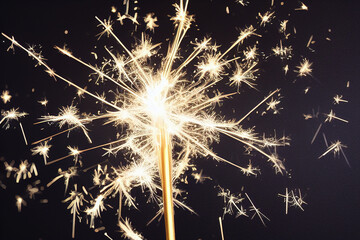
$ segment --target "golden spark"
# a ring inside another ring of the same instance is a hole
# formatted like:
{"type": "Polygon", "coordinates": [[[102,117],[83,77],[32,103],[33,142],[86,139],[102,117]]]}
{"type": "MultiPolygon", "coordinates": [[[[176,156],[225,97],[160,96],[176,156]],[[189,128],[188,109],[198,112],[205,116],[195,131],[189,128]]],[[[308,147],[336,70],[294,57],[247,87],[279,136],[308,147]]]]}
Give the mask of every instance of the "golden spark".
{"type": "Polygon", "coordinates": [[[159,25],[155,23],[159,20],[156,19],[158,18],[154,16],[154,13],[149,13],[144,17],[144,21],[146,24],[146,29],[148,29],[153,32],[154,32],[155,28],[158,27],[159,27],[159,25]]]}
{"type": "Polygon", "coordinates": [[[6,104],[8,101],[9,103],[12,97],[10,94],[11,93],[7,90],[4,90],[2,93],[1,98],[4,104],[6,104]]]}
{"type": "Polygon", "coordinates": [[[295,72],[299,73],[298,74],[298,76],[302,77],[306,76],[311,75],[312,71],[312,63],[307,60],[308,59],[303,59],[303,61],[299,64],[301,65],[297,66],[297,70],[295,72]]]}
{"type": "Polygon", "coordinates": [[[300,1],[301,5],[300,7],[295,9],[295,10],[302,11],[308,11],[308,7],[302,2],[301,3],[300,1]]]}
{"type": "Polygon", "coordinates": [[[343,99],[343,96],[341,95],[335,95],[333,99],[334,99],[334,104],[347,103],[348,103],[348,100],[343,99]]]}
{"type": "Polygon", "coordinates": [[[275,17],[274,14],[276,12],[270,12],[268,11],[263,14],[259,13],[258,14],[259,16],[261,21],[260,24],[260,26],[264,26],[269,23],[270,23],[273,18],[275,17]]]}

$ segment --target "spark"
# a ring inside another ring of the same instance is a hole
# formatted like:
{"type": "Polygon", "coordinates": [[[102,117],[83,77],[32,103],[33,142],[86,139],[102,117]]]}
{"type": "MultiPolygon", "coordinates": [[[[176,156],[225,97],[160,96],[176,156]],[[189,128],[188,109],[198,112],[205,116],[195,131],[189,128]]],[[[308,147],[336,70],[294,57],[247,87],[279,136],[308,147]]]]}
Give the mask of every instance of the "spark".
{"type": "Polygon", "coordinates": [[[256,207],[246,192],[245,194],[247,198],[251,204],[252,206],[250,207],[250,211],[253,211],[254,213],[251,219],[252,219],[257,215],[261,221],[264,226],[266,226],[264,220],[264,218],[269,221],[271,220],[263,214],[258,207],[257,209],[256,207]]]}
{"type": "Polygon", "coordinates": [[[221,56],[220,59],[224,57],[230,51],[236,46],[239,44],[242,44],[244,40],[253,35],[260,37],[262,36],[256,33],[256,29],[251,25],[252,26],[247,27],[244,29],[240,31],[238,38],[221,56]]]}
{"type": "Polygon", "coordinates": [[[306,46],[307,47],[309,48],[311,44],[315,43],[315,41],[313,41],[313,35],[311,35],[306,46]]]}
{"type": "Polygon", "coordinates": [[[107,232],[104,232],[104,236],[106,236],[109,240],[113,240],[114,239],[110,237],[107,232]]]}
{"type": "Polygon", "coordinates": [[[298,188],[296,192],[296,190],[292,190],[291,192],[292,196],[291,195],[292,200],[291,204],[292,206],[300,208],[303,212],[304,210],[302,206],[304,204],[306,205],[307,204],[304,200],[304,196],[302,196],[300,188],[299,190],[298,188]]]}
{"type": "Polygon", "coordinates": [[[38,154],[42,156],[43,156],[45,166],[47,163],[48,153],[51,147],[52,146],[47,144],[49,143],[47,141],[44,143],[40,143],[40,145],[35,147],[36,148],[31,149],[32,153],[32,155],[36,155],[38,154]]]}
{"type": "Polygon", "coordinates": [[[333,97],[334,101],[333,103],[336,104],[340,104],[341,102],[344,103],[348,103],[348,100],[343,99],[343,96],[341,95],[336,95],[333,97]]]}
{"type": "Polygon", "coordinates": [[[235,2],[242,5],[243,6],[247,6],[249,3],[249,1],[243,0],[235,0],[235,2]]]}
{"type": "Polygon", "coordinates": [[[103,31],[98,34],[98,39],[99,39],[105,34],[106,34],[108,38],[110,35],[110,31],[112,31],[112,28],[113,22],[112,22],[110,17],[109,16],[108,20],[104,19],[103,24],[99,24],[98,26],[102,26],[103,27],[103,31]]]}
{"type": "Polygon", "coordinates": [[[245,60],[250,61],[250,60],[254,60],[256,59],[258,55],[257,50],[258,52],[258,49],[256,45],[252,46],[254,47],[247,47],[246,50],[243,51],[244,57],[245,55],[245,60]]]}
{"type": "Polygon", "coordinates": [[[41,193],[39,188],[35,186],[33,186],[29,184],[27,187],[27,190],[26,190],[29,195],[30,200],[31,199],[34,199],[35,198],[35,194],[39,194],[41,193]]]}
{"type": "Polygon", "coordinates": [[[332,110],[331,109],[329,114],[324,114],[328,117],[325,119],[325,122],[330,122],[334,119],[341,121],[345,123],[348,123],[349,121],[342,118],[336,116],[334,111],[332,110]]]}
{"type": "Polygon", "coordinates": [[[37,102],[46,107],[48,103],[48,101],[45,97],[44,99],[37,102]]]}
{"type": "Polygon", "coordinates": [[[104,168],[104,169],[100,166],[102,165],[97,165],[97,169],[94,169],[93,180],[94,185],[97,186],[101,186],[105,185],[106,181],[107,178],[108,180],[107,165],[104,168]],[[105,176],[103,180],[102,177],[102,176],[105,176]]]}
{"type": "Polygon", "coordinates": [[[159,25],[155,23],[159,20],[157,20],[157,17],[153,16],[156,14],[152,13],[148,13],[144,18],[144,22],[146,23],[146,29],[148,29],[153,32],[154,32],[155,28],[158,27],[159,27],[159,25]]]}
{"type": "Polygon", "coordinates": [[[87,138],[90,143],[92,142],[88,134],[87,129],[84,124],[89,123],[90,119],[86,117],[81,119],[78,113],[78,109],[74,106],[73,105],[65,107],[64,107],[60,109],[60,113],[57,115],[52,115],[44,116],[39,119],[42,120],[36,124],[48,122],[49,123],[51,123],[58,122],[59,128],[61,128],[65,125],[67,125],[71,127],[81,128],[84,134],[87,138]]]}
{"type": "Polygon", "coordinates": [[[87,88],[88,87],[84,87],[84,89],[78,89],[77,92],[77,96],[80,98],[84,96],[82,95],[84,95],[87,88]]]}
{"type": "Polygon", "coordinates": [[[14,120],[18,121],[20,117],[21,118],[29,114],[26,113],[24,112],[17,112],[18,108],[13,108],[10,110],[6,111],[2,111],[2,114],[0,115],[4,116],[0,122],[1,125],[5,120],[5,124],[8,128],[8,126],[10,120],[14,120]]]}
{"type": "Polygon", "coordinates": [[[91,53],[97,61],[98,57],[97,53],[93,52],[91,52],[91,53]]]}
{"type": "Polygon", "coordinates": [[[141,36],[141,40],[140,44],[137,45],[137,47],[135,47],[133,51],[133,55],[138,59],[145,58],[145,59],[150,57],[156,54],[157,53],[156,48],[161,44],[158,44],[152,45],[151,40],[152,39],[146,36],[148,35],[142,34],[141,36]]]}
{"type": "Polygon", "coordinates": [[[24,140],[26,145],[28,145],[27,139],[22,125],[19,119],[28,115],[26,112],[20,112],[19,113],[18,108],[13,108],[7,111],[2,111],[1,114],[3,117],[0,121],[0,126],[4,121],[4,125],[5,129],[8,129],[10,126],[10,121],[13,120],[18,121],[23,137],[24,140]]]}
{"type": "Polygon", "coordinates": [[[26,206],[27,205],[26,201],[22,198],[20,196],[16,195],[15,197],[16,201],[16,206],[18,210],[18,212],[21,212],[22,208],[22,206],[26,206]]]}
{"type": "Polygon", "coordinates": [[[283,67],[284,73],[286,75],[289,69],[289,65],[286,65],[283,67]]]}
{"type": "Polygon", "coordinates": [[[247,176],[248,176],[252,175],[256,177],[259,172],[260,174],[260,169],[256,167],[253,167],[251,161],[249,161],[248,167],[243,169],[242,170],[243,173],[247,176]]]}
{"type": "MultiPolygon", "coordinates": [[[[125,197],[125,203],[130,206],[137,208],[135,204],[133,196],[130,193],[131,189],[139,185],[142,189],[146,189],[150,190],[150,198],[154,198],[153,194],[158,187],[154,182],[154,178],[153,177],[155,169],[150,165],[146,161],[141,163],[134,163],[126,168],[118,169],[113,168],[113,175],[115,176],[110,183],[103,187],[101,191],[105,197],[114,194],[118,194],[125,197]]],[[[104,174],[104,172],[98,171],[97,174],[101,173],[104,174]]],[[[122,207],[119,205],[119,209],[122,207]]]]}
{"type": "Polygon", "coordinates": [[[288,209],[290,200],[289,199],[288,187],[287,189],[286,187],[285,194],[279,194],[277,195],[284,198],[285,206],[285,213],[288,214],[288,209]]]}
{"type": "MultiPolygon", "coordinates": [[[[100,227],[99,227],[95,229],[94,228],[94,232],[99,232],[105,230],[105,228],[106,227],[102,226],[100,227]]],[[[106,231],[104,234],[105,236],[106,231]]]]}
{"type": "Polygon", "coordinates": [[[273,112],[273,114],[278,114],[279,112],[279,110],[283,109],[281,108],[276,107],[281,103],[280,100],[279,100],[272,98],[271,99],[271,100],[265,104],[269,107],[266,108],[267,111],[272,110],[273,112]]]}
{"type": "Polygon", "coordinates": [[[311,114],[303,114],[304,119],[307,120],[314,118],[313,117],[313,115],[311,114]]]}
{"type": "Polygon", "coordinates": [[[70,213],[73,215],[72,224],[72,238],[75,238],[75,232],[76,216],[80,214],[80,212],[79,210],[82,205],[83,207],[83,203],[85,200],[84,195],[80,192],[77,191],[77,186],[75,183],[74,188],[75,189],[70,192],[70,196],[63,201],[64,202],[70,202],[67,208],[68,209],[70,209],[70,213]]]}
{"type": "Polygon", "coordinates": [[[127,18],[131,21],[132,21],[133,24],[139,25],[139,22],[137,20],[137,13],[135,13],[134,16],[128,15],[127,14],[127,18]]]}
{"type": "Polygon", "coordinates": [[[15,161],[11,161],[10,164],[8,162],[4,162],[5,170],[7,171],[6,176],[8,178],[10,177],[12,172],[16,172],[18,169],[15,167],[14,166],[15,161]]]}
{"type": "Polygon", "coordinates": [[[126,219],[123,221],[119,221],[119,226],[123,234],[122,236],[127,239],[132,240],[140,240],[144,239],[142,235],[134,230],[128,218],[124,218],[126,219]]]}
{"type": "Polygon", "coordinates": [[[258,14],[258,15],[260,18],[261,19],[260,26],[265,26],[268,22],[269,24],[274,17],[274,13],[276,12],[270,12],[268,11],[263,14],[259,13],[258,14]]]}
{"type": "Polygon", "coordinates": [[[127,10],[126,12],[123,16],[120,12],[118,12],[117,17],[117,21],[119,21],[122,26],[124,24],[124,19],[129,19],[133,24],[138,25],[139,25],[139,22],[137,20],[137,13],[134,14],[134,16],[129,15],[127,10]]]}
{"type": "Polygon", "coordinates": [[[308,7],[302,2],[301,3],[300,1],[301,5],[300,7],[295,9],[295,10],[302,11],[308,11],[308,7]]]}
{"type": "Polygon", "coordinates": [[[305,58],[300,64],[300,65],[296,67],[298,69],[294,71],[298,73],[298,76],[302,77],[306,76],[311,75],[312,71],[312,63],[310,62],[305,58]]]}
{"type": "Polygon", "coordinates": [[[283,47],[282,42],[280,39],[280,44],[273,48],[272,49],[274,55],[280,57],[281,60],[288,60],[292,58],[292,50],[293,50],[291,46],[287,47],[283,47]]]}
{"type": "Polygon", "coordinates": [[[90,215],[90,228],[95,228],[95,226],[94,222],[95,218],[100,217],[101,212],[105,210],[107,210],[106,209],[103,202],[104,198],[104,196],[102,195],[98,195],[96,199],[93,201],[93,205],[91,208],[87,208],[85,211],[86,214],[89,215],[90,215]]]}
{"type": "Polygon", "coordinates": [[[228,6],[226,6],[225,10],[227,14],[230,14],[230,10],[228,6]]]}
{"type": "Polygon", "coordinates": [[[197,65],[200,77],[200,79],[204,78],[206,74],[208,74],[210,78],[219,79],[222,74],[224,73],[225,67],[229,66],[228,65],[228,62],[221,59],[220,57],[220,53],[215,54],[213,53],[207,53],[203,58],[201,62],[197,65]]]}
{"type": "Polygon", "coordinates": [[[316,131],[311,141],[311,143],[312,145],[315,140],[317,136],[320,131],[320,130],[322,127],[322,123],[320,123],[319,126],[316,131]]]}
{"type": "Polygon", "coordinates": [[[289,35],[286,35],[287,25],[289,21],[290,20],[284,20],[280,22],[280,25],[279,32],[283,33],[287,36],[289,35]]]}
{"type": "Polygon", "coordinates": [[[70,152],[69,151],[69,155],[72,155],[74,158],[75,165],[78,161],[78,160],[80,153],[79,149],[77,147],[73,147],[69,146],[66,148],[68,148],[70,152]]]}
{"type": "Polygon", "coordinates": [[[58,170],[59,175],[56,177],[51,181],[47,184],[47,187],[49,187],[55,182],[61,178],[64,178],[65,189],[65,193],[67,192],[69,181],[72,177],[77,175],[77,168],[75,167],[69,167],[68,170],[64,171],[60,168],[58,170]]]}
{"type": "Polygon", "coordinates": [[[243,84],[245,84],[251,88],[256,89],[255,86],[257,85],[253,82],[256,80],[256,76],[255,73],[259,70],[257,69],[253,69],[256,67],[257,63],[253,63],[252,65],[248,67],[247,65],[242,65],[236,62],[236,67],[235,71],[230,79],[230,86],[234,85],[238,86],[237,87],[239,91],[239,87],[243,84]]]}
{"type": "Polygon", "coordinates": [[[7,90],[4,90],[2,93],[1,98],[4,104],[6,104],[8,101],[9,103],[12,97],[10,94],[11,93],[7,90]]]}
{"type": "Polygon", "coordinates": [[[123,24],[123,20],[127,17],[125,15],[121,15],[120,11],[119,13],[118,11],[117,17],[117,21],[119,21],[122,26],[123,24]]]}
{"type": "Polygon", "coordinates": [[[343,150],[343,148],[346,148],[347,146],[343,144],[338,140],[336,141],[330,145],[324,153],[318,157],[319,159],[323,157],[328,154],[328,153],[333,152],[334,156],[339,156],[340,152],[342,154],[344,158],[348,165],[349,167],[350,165],[350,164],[347,157],[346,156],[343,150]]]}
{"type": "Polygon", "coordinates": [[[42,56],[42,51],[38,50],[38,53],[37,50],[39,47],[41,50],[41,46],[32,45],[30,46],[29,44],[28,50],[29,56],[35,59],[39,59],[41,61],[37,61],[35,67],[40,66],[48,59],[45,59],[43,55],[42,56]]]}
{"type": "Polygon", "coordinates": [[[278,173],[283,174],[283,173],[285,169],[285,167],[282,160],[280,160],[278,154],[275,153],[271,154],[268,158],[268,162],[271,162],[273,165],[274,170],[275,168],[275,173],[278,173]]]}
{"type": "Polygon", "coordinates": [[[31,178],[33,173],[36,177],[38,174],[37,169],[35,164],[33,163],[31,164],[26,160],[23,161],[22,160],[15,172],[16,183],[20,183],[19,182],[22,177],[25,181],[26,178],[31,178]]]}
{"type": "Polygon", "coordinates": [[[288,188],[285,189],[285,194],[278,194],[279,197],[283,197],[284,198],[285,206],[285,213],[288,214],[288,211],[289,207],[295,207],[300,208],[303,212],[304,210],[302,206],[304,203],[305,205],[307,204],[304,200],[304,198],[301,193],[301,190],[299,189],[291,190],[289,193],[288,188]]]}
{"type": "Polygon", "coordinates": [[[207,176],[203,176],[203,170],[199,170],[201,171],[198,173],[193,173],[191,174],[196,181],[196,183],[200,183],[199,182],[201,183],[205,181],[206,179],[210,179],[211,181],[211,178],[207,176]]]}
{"type": "MultiPolygon", "coordinates": [[[[189,15],[187,11],[187,7],[188,1],[186,1],[185,7],[183,1],[179,1],[181,2],[178,5],[177,3],[173,5],[175,7],[176,15],[169,19],[175,22],[174,23],[174,24],[179,26],[181,25],[183,28],[187,30],[190,26],[191,24],[194,20],[193,15],[189,15]]],[[[179,28],[179,30],[183,30],[181,27],[179,28]]]]}
{"type": "Polygon", "coordinates": [[[248,216],[245,209],[244,209],[242,205],[238,206],[239,203],[243,203],[241,202],[245,199],[241,197],[241,193],[239,194],[232,194],[230,191],[230,190],[219,187],[220,191],[219,190],[218,196],[222,197],[224,202],[223,213],[223,219],[226,214],[233,215],[235,212],[236,214],[236,218],[240,216],[243,216],[248,217],[248,216]]]}

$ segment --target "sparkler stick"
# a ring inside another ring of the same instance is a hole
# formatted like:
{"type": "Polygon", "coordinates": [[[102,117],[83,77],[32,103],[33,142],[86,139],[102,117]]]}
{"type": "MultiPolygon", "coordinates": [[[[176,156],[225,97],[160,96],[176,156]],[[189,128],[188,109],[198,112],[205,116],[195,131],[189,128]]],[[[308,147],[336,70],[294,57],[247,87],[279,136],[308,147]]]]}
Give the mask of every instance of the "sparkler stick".
{"type": "Polygon", "coordinates": [[[164,215],[165,222],[166,240],[175,240],[175,232],[174,213],[173,202],[172,179],[172,166],[171,147],[170,142],[169,135],[162,126],[160,129],[160,135],[159,158],[159,169],[161,180],[163,201],[164,215]]]}

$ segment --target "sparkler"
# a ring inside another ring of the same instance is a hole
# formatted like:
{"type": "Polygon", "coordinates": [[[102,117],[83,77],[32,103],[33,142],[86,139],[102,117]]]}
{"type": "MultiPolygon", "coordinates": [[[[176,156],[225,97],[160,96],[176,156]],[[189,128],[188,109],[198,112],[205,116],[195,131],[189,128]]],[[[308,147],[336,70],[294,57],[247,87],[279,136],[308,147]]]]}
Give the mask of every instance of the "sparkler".
{"type": "MultiPolygon", "coordinates": [[[[146,65],[146,59],[154,54],[159,44],[153,45],[143,34],[141,44],[131,51],[117,38],[112,29],[112,23],[110,19],[102,21],[97,18],[103,28],[102,32],[98,34],[99,38],[105,35],[114,37],[128,56],[117,57],[112,51],[106,49],[112,59],[99,69],[76,58],[68,49],[56,47],[60,52],[93,70],[98,75],[98,79],[107,79],[124,91],[125,95],[120,95],[115,103],[108,101],[104,98],[90,92],[58,74],[46,64],[41,54],[35,52],[33,48],[28,49],[19,44],[15,39],[3,34],[12,43],[11,47],[16,46],[21,48],[37,61],[37,65],[43,66],[50,76],[64,81],[74,87],[116,110],[93,117],[80,118],[76,106],[62,107],[59,114],[54,116],[43,116],[37,124],[48,122],[53,123],[58,123],[61,129],[66,123],[69,131],[75,128],[80,128],[91,144],[91,139],[85,126],[86,123],[100,119],[108,118],[107,124],[126,125],[128,129],[128,134],[117,142],[117,147],[109,143],[94,148],[108,146],[107,152],[115,154],[119,151],[126,148],[130,149],[132,153],[138,155],[139,164],[126,170],[131,175],[140,170],[139,165],[145,165],[147,169],[142,174],[151,174],[146,182],[140,178],[128,179],[118,178],[103,187],[102,194],[97,197],[93,206],[85,211],[91,218],[90,226],[94,228],[94,218],[99,216],[104,207],[103,200],[114,192],[120,193],[119,218],[123,195],[130,205],[135,206],[129,191],[133,186],[131,181],[139,181],[135,185],[146,187],[153,193],[158,187],[153,179],[156,166],[160,175],[162,195],[162,203],[166,227],[166,238],[170,240],[175,239],[173,185],[188,166],[189,158],[197,155],[210,156],[216,160],[225,162],[240,169],[246,174],[256,174],[250,163],[247,168],[238,165],[216,155],[208,146],[211,142],[217,141],[219,132],[243,143],[266,156],[274,165],[277,172],[283,173],[284,169],[282,162],[274,155],[263,150],[264,147],[273,147],[284,145],[276,139],[258,138],[252,130],[243,129],[240,124],[249,114],[279,91],[275,90],[271,93],[245,116],[239,121],[226,121],[212,113],[213,105],[234,94],[216,94],[212,97],[207,94],[208,90],[221,80],[225,70],[234,59],[226,60],[225,56],[234,48],[252,35],[259,36],[255,33],[256,29],[251,26],[241,31],[237,40],[223,53],[210,45],[210,39],[205,39],[201,42],[196,44],[194,51],[182,62],[178,68],[173,67],[177,55],[182,41],[193,20],[192,16],[187,13],[188,1],[179,3],[175,4],[176,15],[170,19],[175,22],[176,34],[159,71],[146,65]],[[184,70],[201,52],[205,52],[198,65],[198,82],[186,80],[184,70]],[[109,75],[105,69],[108,65],[119,73],[118,79],[109,75]],[[172,150],[173,146],[181,149],[176,157],[172,150]]],[[[256,62],[250,63],[255,57],[256,46],[245,53],[250,65],[244,71],[237,63],[237,70],[231,81],[239,87],[243,82],[254,89],[253,76],[255,70],[256,62]]],[[[73,224],[75,224],[75,217],[82,202],[83,196],[75,189],[65,201],[73,200],[69,206],[73,215],[73,224]]],[[[32,150],[34,154],[42,155],[46,165],[50,146],[47,142],[53,135],[32,150]]],[[[72,174],[67,172],[60,172],[59,176],[54,179],[49,185],[61,177],[65,178],[67,190],[68,181],[72,174]]],[[[156,27],[155,20],[149,14],[146,19],[147,27],[152,30],[156,27]]],[[[76,154],[71,147],[71,153],[67,156],[48,162],[53,163],[72,155],[77,155],[85,150],[76,150],[76,154]]],[[[269,21],[273,13],[262,16],[262,25],[269,21]]],[[[120,220],[120,226],[126,233],[125,226],[129,229],[129,224],[123,225],[120,220]]],[[[73,238],[75,226],[73,225],[73,238]]]]}
{"type": "MultiPolygon", "coordinates": [[[[49,186],[61,178],[65,180],[65,194],[68,188],[69,179],[77,174],[80,154],[96,149],[103,148],[106,154],[115,155],[126,150],[128,159],[120,166],[110,170],[98,164],[92,180],[99,190],[97,197],[88,201],[84,199],[89,195],[86,189],[78,190],[76,185],[64,202],[70,202],[68,207],[73,218],[72,236],[74,239],[76,217],[82,211],[90,216],[90,227],[95,229],[95,219],[106,209],[104,201],[115,196],[119,196],[118,219],[120,228],[126,238],[133,239],[144,239],[132,227],[128,218],[121,215],[122,206],[126,205],[137,208],[131,190],[138,187],[149,192],[149,200],[157,203],[160,209],[158,215],[164,215],[167,240],[175,239],[174,205],[193,211],[175,197],[179,191],[177,185],[185,171],[190,168],[190,160],[199,157],[210,157],[219,162],[224,162],[241,170],[246,176],[259,174],[259,169],[252,166],[251,162],[245,167],[243,163],[233,162],[217,155],[210,147],[214,142],[218,142],[220,133],[244,144],[249,151],[257,151],[271,162],[276,172],[282,174],[286,173],[283,162],[276,153],[276,147],[288,145],[285,137],[281,138],[260,136],[251,128],[245,128],[242,124],[248,116],[256,111],[263,105],[267,105],[266,110],[279,113],[280,89],[275,89],[239,120],[228,120],[214,111],[215,106],[238,92],[243,85],[256,89],[256,75],[258,71],[258,49],[256,45],[243,51],[245,58],[231,57],[230,53],[250,37],[262,37],[252,25],[241,30],[236,40],[222,53],[209,37],[194,43],[194,48],[187,56],[179,57],[182,53],[180,49],[188,30],[195,18],[187,12],[188,2],[181,0],[175,6],[176,14],[170,19],[174,22],[175,34],[159,67],[148,62],[158,54],[160,44],[153,44],[150,37],[142,33],[140,42],[130,50],[115,34],[113,28],[114,23],[110,18],[103,20],[96,18],[102,31],[97,35],[99,39],[106,36],[114,38],[121,49],[104,47],[109,56],[100,67],[87,63],[74,55],[65,47],[55,47],[59,52],[90,69],[96,77],[97,83],[106,82],[116,87],[118,92],[112,102],[109,96],[97,94],[64,77],[49,66],[40,52],[36,52],[34,47],[27,48],[6,34],[1,34],[11,42],[10,48],[19,47],[31,56],[52,78],[60,80],[77,89],[79,95],[85,94],[107,107],[106,110],[93,115],[81,113],[75,105],[60,108],[58,115],[43,115],[36,124],[57,124],[61,131],[32,143],[36,146],[31,150],[33,154],[42,156],[45,165],[54,164],[68,158],[74,158],[75,166],[63,171],[59,168],[59,175],[46,185],[49,186]],[[79,128],[89,143],[93,142],[87,124],[99,121],[125,129],[116,140],[84,149],[68,145],[69,154],[48,162],[51,139],[79,128]],[[236,86],[236,91],[226,94],[213,90],[219,82],[224,82],[229,71],[232,67],[236,68],[229,80],[229,86],[236,86]],[[187,70],[189,66],[197,68],[196,73],[192,76],[187,70]],[[81,211],[84,202],[90,202],[91,206],[81,211]]],[[[19,170],[7,164],[8,173],[15,170],[17,182],[34,172],[37,176],[35,164],[28,172],[29,163],[25,161],[19,170]]],[[[292,46],[283,46],[280,40],[280,45],[273,48],[273,54],[283,60],[292,58],[292,46]]],[[[305,58],[295,70],[301,78],[312,74],[312,63],[305,58]]],[[[228,204],[236,209],[238,215],[247,215],[242,206],[238,207],[240,199],[224,192],[224,202],[227,197],[228,204]]],[[[14,109],[2,114],[3,118],[0,123],[16,120],[27,115],[14,109]]],[[[143,17],[148,30],[154,32],[158,26],[155,15],[151,13],[143,17]]],[[[261,27],[268,25],[275,17],[275,12],[271,11],[263,14],[259,13],[261,27]]],[[[118,20],[122,26],[126,19],[139,26],[138,16],[118,13],[118,20]]],[[[256,208],[249,196],[245,193],[255,217],[257,215],[265,226],[264,219],[270,220],[256,208]]],[[[11,97],[6,90],[1,97],[5,103],[10,101],[11,97]]],[[[281,22],[281,31],[287,36],[286,21],[281,22]]],[[[328,149],[321,157],[332,151],[336,151],[340,145],[328,149]]],[[[344,121],[331,112],[328,118],[344,121]]],[[[246,6],[248,1],[236,1],[241,5],[246,6]]],[[[26,144],[27,142],[21,123],[19,122],[26,144]]],[[[46,99],[39,102],[44,105],[48,104],[46,99]]],[[[306,6],[302,3],[301,10],[307,10],[306,6]]],[[[344,102],[340,96],[335,101],[344,102]]],[[[24,203],[18,199],[18,206],[24,203]]],[[[219,218],[221,229],[223,224],[219,218]]]]}

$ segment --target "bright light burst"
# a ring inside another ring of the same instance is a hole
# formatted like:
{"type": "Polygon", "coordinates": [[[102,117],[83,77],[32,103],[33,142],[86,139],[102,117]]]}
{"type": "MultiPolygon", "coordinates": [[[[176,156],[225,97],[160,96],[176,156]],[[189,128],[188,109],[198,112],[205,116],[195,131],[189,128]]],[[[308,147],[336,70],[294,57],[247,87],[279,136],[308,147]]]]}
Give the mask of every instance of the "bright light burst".
{"type": "MultiPolygon", "coordinates": [[[[88,95],[95,101],[104,105],[103,110],[94,114],[82,114],[77,106],[73,105],[61,107],[58,114],[41,116],[36,124],[56,124],[62,131],[33,143],[32,153],[43,157],[45,165],[54,164],[68,158],[73,158],[74,165],[66,170],[58,169],[59,175],[47,184],[48,187],[60,179],[64,178],[66,194],[70,179],[80,172],[94,168],[93,175],[93,185],[98,190],[96,198],[84,187],[78,189],[76,184],[65,200],[73,217],[72,237],[75,238],[75,229],[76,217],[84,212],[90,217],[89,226],[95,229],[96,221],[107,208],[106,201],[115,197],[119,197],[118,216],[118,223],[124,237],[130,239],[143,239],[142,235],[133,229],[128,218],[122,216],[122,205],[138,209],[137,200],[131,190],[138,188],[147,193],[148,201],[156,204],[159,210],[155,217],[166,214],[162,194],[164,187],[164,167],[158,162],[163,149],[162,137],[167,136],[169,140],[167,147],[170,152],[170,178],[172,205],[194,211],[178,198],[182,191],[179,187],[185,173],[194,169],[192,175],[198,183],[211,177],[204,177],[201,170],[197,172],[193,165],[195,159],[202,157],[209,157],[219,162],[223,162],[239,169],[245,176],[257,176],[261,171],[250,163],[230,161],[215,153],[210,146],[220,141],[220,135],[230,137],[246,147],[248,152],[257,152],[270,162],[276,173],[285,174],[286,170],[282,159],[277,154],[277,147],[289,145],[287,137],[278,138],[257,133],[253,127],[245,127],[244,120],[261,107],[276,114],[282,109],[279,105],[281,97],[279,89],[275,89],[253,106],[245,105],[250,110],[240,119],[228,119],[215,111],[216,106],[233,95],[238,94],[243,85],[256,90],[260,50],[256,44],[242,51],[242,56],[232,57],[237,48],[250,38],[261,38],[254,26],[246,27],[240,31],[236,40],[226,48],[218,46],[208,37],[201,41],[195,40],[192,48],[187,54],[181,50],[187,32],[194,22],[194,16],[187,12],[188,2],[182,0],[174,5],[176,13],[171,19],[174,23],[175,29],[174,37],[170,42],[166,54],[160,55],[162,43],[153,43],[151,37],[142,32],[140,40],[130,49],[114,33],[114,21],[97,19],[101,28],[98,38],[111,37],[117,41],[119,47],[111,48],[105,47],[108,57],[100,67],[87,63],[75,56],[65,47],[56,47],[59,52],[90,69],[96,84],[105,83],[116,89],[114,101],[108,94],[102,95],[80,86],[56,72],[47,64],[41,52],[36,52],[35,47],[26,48],[11,37],[3,33],[1,34],[11,42],[10,50],[17,46],[26,52],[53,78],[63,81],[77,90],[79,96],[88,95]],[[88,125],[99,121],[105,125],[113,125],[118,132],[117,138],[105,143],[80,150],[77,146],[67,146],[68,155],[49,161],[50,143],[56,136],[80,129],[90,144],[95,137],[89,130],[88,125]],[[104,155],[124,156],[117,166],[109,167],[101,164],[82,170],[81,153],[100,148],[104,150],[104,155]],[[231,93],[222,93],[216,88],[220,83],[235,87],[231,93]],[[159,56],[163,56],[160,64],[153,64],[159,56]],[[194,74],[188,69],[196,69],[194,74]]],[[[265,225],[264,220],[269,220],[254,204],[246,192],[245,197],[251,205],[248,210],[239,205],[245,198],[220,188],[219,196],[223,197],[225,205],[223,215],[234,213],[238,216],[247,216],[251,211],[265,225]]],[[[13,171],[17,182],[37,174],[36,166],[25,160],[16,169],[11,162],[5,164],[8,178],[13,171]]],[[[26,144],[27,140],[19,119],[28,114],[14,109],[2,112],[1,124],[8,128],[11,119],[19,122],[26,144]]],[[[284,46],[281,39],[279,44],[272,49],[272,54],[284,61],[292,58],[292,46],[284,46]]],[[[287,214],[288,204],[302,208],[303,203],[300,190],[297,196],[294,190],[289,193],[286,188],[286,194],[280,196],[285,198],[287,214]]],[[[305,58],[295,70],[300,78],[312,75],[312,63],[305,58]]],[[[149,13],[143,19],[147,30],[154,32],[158,25],[158,20],[154,13],[149,13]]],[[[275,17],[275,11],[268,11],[258,15],[260,19],[259,27],[267,27],[275,17]]],[[[127,13],[123,15],[118,13],[118,20],[122,26],[127,18],[139,26],[137,15],[132,16],[127,13]]],[[[336,141],[319,158],[332,151],[337,155],[345,146],[336,141]]],[[[280,23],[280,31],[288,39],[287,28],[288,19],[280,23]]],[[[335,119],[346,122],[331,111],[327,116],[326,122],[335,119]]],[[[11,95],[5,90],[1,97],[4,103],[10,102],[11,95]]],[[[26,204],[22,198],[17,196],[16,204],[19,210],[26,204]]],[[[337,95],[333,98],[336,103],[348,101],[337,95]]],[[[248,5],[248,1],[235,1],[244,6],[248,5]]],[[[309,10],[302,2],[299,10],[309,10]]],[[[38,103],[46,106],[48,102],[46,98],[38,103]]],[[[283,67],[286,74],[289,66],[283,67]]]]}

